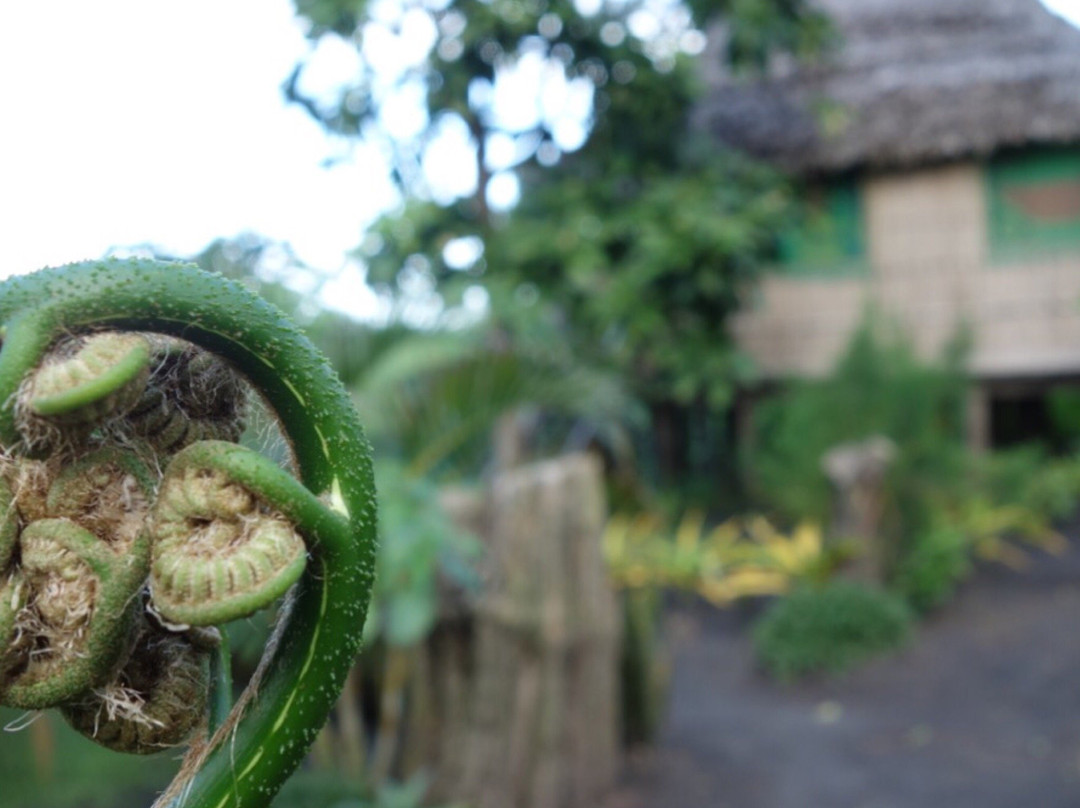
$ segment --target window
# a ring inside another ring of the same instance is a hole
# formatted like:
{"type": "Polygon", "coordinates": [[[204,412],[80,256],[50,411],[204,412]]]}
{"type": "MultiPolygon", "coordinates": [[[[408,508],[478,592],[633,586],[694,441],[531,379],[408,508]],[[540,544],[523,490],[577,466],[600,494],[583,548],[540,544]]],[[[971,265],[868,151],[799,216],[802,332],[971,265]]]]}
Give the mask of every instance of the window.
{"type": "Polygon", "coordinates": [[[1070,148],[1007,153],[992,160],[987,168],[990,255],[993,260],[1013,260],[1039,253],[1066,252],[1080,252],[1080,148],[1070,148]]]}
{"type": "Polygon", "coordinates": [[[852,177],[804,188],[800,202],[797,223],[780,238],[780,269],[785,275],[800,276],[823,276],[864,274],[868,268],[865,253],[864,227],[859,188],[856,178],[852,177]]]}

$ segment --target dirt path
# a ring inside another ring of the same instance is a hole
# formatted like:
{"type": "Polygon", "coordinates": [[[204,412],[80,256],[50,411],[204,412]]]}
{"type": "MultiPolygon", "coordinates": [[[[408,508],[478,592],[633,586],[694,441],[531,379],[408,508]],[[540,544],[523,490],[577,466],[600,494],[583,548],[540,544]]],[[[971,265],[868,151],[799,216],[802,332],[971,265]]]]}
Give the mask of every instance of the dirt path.
{"type": "Polygon", "coordinates": [[[788,687],[773,684],[755,672],[747,633],[736,617],[695,610],[678,611],[672,618],[675,662],[668,719],[656,748],[632,756],[623,784],[604,808],[993,808],[1074,808],[1080,804],[1080,541],[1064,559],[1039,559],[1031,570],[1020,575],[997,568],[981,570],[942,613],[921,626],[912,645],[895,656],[873,662],[843,678],[788,687]]]}

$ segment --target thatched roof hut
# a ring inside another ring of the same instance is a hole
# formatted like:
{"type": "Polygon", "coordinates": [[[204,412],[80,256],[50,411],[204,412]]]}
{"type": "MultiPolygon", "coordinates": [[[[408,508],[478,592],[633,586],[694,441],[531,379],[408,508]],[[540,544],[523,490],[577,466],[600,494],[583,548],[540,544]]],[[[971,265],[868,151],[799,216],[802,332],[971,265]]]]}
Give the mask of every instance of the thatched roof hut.
{"type": "MultiPolygon", "coordinates": [[[[753,300],[732,325],[736,338],[756,363],[762,381],[828,374],[868,310],[902,323],[920,352],[931,357],[966,324],[975,342],[969,366],[974,381],[971,415],[973,441],[1023,439],[1048,389],[1080,385],[1080,32],[1033,0],[815,0],[834,21],[839,43],[811,66],[777,58],[763,78],[742,78],[720,73],[720,59],[706,59],[710,90],[697,112],[697,125],[717,140],[783,166],[806,179],[803,228],[781,236],[781,253],[775,271],[765,276],[753,300]],[[1012,437],[1001,431],[1010,422],[1025,427],[1012,437]]],[[[722,47],[721,37],[712,37],[710,47],[722,47]]]]}
{"type": "Polygon", "coordinates": [[[890,168],[984,156],[1003,147],[1080,141],[1080,32],[1033,0],[818,0],[818,5],[832,18],[841,41],[815,64],[796,67],[791,61],[774,63],[766,80],[740,80],[718,72],[718,59],[710,59],[709,94],[697,112],[697,123],[719,140],[799,172],[827,173],[859,167],[890,168]]]}

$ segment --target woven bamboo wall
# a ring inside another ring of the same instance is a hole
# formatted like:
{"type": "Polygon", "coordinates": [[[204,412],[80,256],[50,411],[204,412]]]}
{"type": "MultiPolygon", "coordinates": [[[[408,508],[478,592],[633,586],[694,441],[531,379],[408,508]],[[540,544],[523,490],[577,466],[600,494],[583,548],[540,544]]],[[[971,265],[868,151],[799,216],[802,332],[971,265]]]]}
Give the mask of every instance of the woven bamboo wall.
{"type": "Polygon", "coordinates": [[[859,277],[798,277],[771,275],[763,283],[756,305],[736,319],[735,332],[741,345],[755,358],[765,378],[822,375],[832,367],[869,307],[899,321],[925,356],[934,355],[964,322],[971,327],[974,339],[973,371],[981,377],[1080,375],[1080,253],[1038,254],[1005,262],[992,259],[988,247],[986,185],[981,165],[970,163],[868,178],[861,186],[870,271],[859,277]]]}

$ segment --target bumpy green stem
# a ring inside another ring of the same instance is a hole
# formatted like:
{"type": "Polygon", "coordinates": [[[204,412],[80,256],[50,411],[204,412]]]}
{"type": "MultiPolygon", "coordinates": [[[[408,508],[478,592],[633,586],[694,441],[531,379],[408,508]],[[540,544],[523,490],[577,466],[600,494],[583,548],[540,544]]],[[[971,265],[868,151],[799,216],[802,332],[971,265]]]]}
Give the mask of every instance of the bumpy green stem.
{"type": "Polygon", "coordinates": [[[232,675],[229,634],[222,629],[220,643],[210,660],[210,682],[211,686],[208,722],[208,727],[211,733],[215,732],[226,722],[233,703],[232,698],[232,675]]]}
{"type": "Polygon", "coordinates": [[[186,265],[139,260],[74,264],[8,280],[0,286],[0,441],[10,452],[27,448],[14,412],[20,385],[52,345],[65,335],[105,330],[156,332],[182,338],[224,358],[252,383],[275,412],[293,449],[301,482],[283,475],[269,481],[259,468],[239,454],[229,461],[230,473],[268,495],[275,506],[296,522],[310,543],[311,559],[260,669],[260,676],[204,750],[196,751],[161,804],[176,808],[255,808],[266,805],[302,758],[335,701],[358,650],[373,576],[375,541],[375,511],[370,451],[349,399],[327,362],[301,333],[278,312],[239,285],[186,265]]]}

